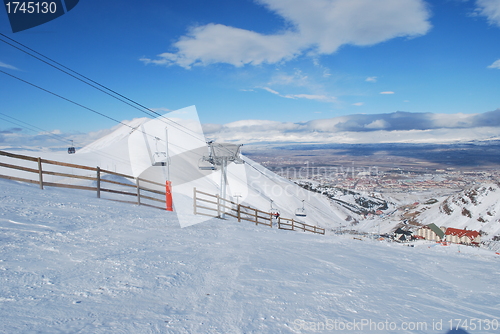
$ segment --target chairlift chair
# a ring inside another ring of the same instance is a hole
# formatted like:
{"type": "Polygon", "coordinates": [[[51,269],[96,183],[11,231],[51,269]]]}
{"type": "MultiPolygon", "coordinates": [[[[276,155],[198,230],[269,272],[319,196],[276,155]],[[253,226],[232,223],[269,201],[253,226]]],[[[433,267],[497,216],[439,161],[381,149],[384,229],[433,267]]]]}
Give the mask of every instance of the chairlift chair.
{"type": "Polygon", "coordinates": [[[168,149],[167,144],[168,146],[168,137],[166,137],[166,151],[160,151],[158,147],[158,143],[161,139],[157,137],[155,137],[155,146],[156,150],[154,154],[152,154],[152,159],[151,157],[152,162],[152,166],[166,166],[169,164],[167,151],[168,149]]]}
{"type": "Polygon", "coordinates": [[[76,153],[76,150],[73,143],[73,140],[70,141],[72,142],[70,147],[68,147],[68,154],[72,154],[76,153]]]}
{"type": "Polygon", "coordinates": [[[304,207],[304,200],[302,200],[302,206],[301,208],[297,208],[295,212],[295,215],[298,217],[306,217],[307,215],[306,216],[306,211],[304,207]]]}
{"type": "Polygon", "coordinates": [[[207,159],[207,157],[203,157],[199,159],[198,166],[200,170],[215,170],[217,169],[215,165],[210,162],[210,159],[207,159]]]}
{"type": "Polygon", "coordinates": [[[168,158],[166,152],[155,152],[152,157],[153,163],[152,165],[155,166],[167,166],[168,164],[168,158]]]}

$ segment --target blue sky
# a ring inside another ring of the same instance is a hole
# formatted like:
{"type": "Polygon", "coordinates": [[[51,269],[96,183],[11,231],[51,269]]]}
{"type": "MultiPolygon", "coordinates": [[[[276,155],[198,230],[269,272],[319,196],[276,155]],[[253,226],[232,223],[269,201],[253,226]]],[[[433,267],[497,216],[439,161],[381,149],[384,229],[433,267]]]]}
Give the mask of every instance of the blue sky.
{"type": "MultiPolygon", "coordinates": [[[[380,114],[404,111],[416,113],[471,114],[482,113],[500,108],[500,0],[447,0],[433,1],[411,0],[186,0],[180,1],[82,0],[73,10],[53,21],[25,31],[12,34],[5,10],[0,10],[0,32],[150,108],[165,111],[196,105],[202,123],[221,124],[250,119],[283,122],[300,122],[359,114],[380,114]]],[[[0,73],[0,112],[50,131],[57,130],[64,134],[94,131],[112,127],[114,123],[0,73]]],[[[0,69],[117,119],[126,120],[145,115],[61,73],[5,44],[0,42],[0,69]]],[[[20,127],[0,119],[0,131],[20,127]]]]}

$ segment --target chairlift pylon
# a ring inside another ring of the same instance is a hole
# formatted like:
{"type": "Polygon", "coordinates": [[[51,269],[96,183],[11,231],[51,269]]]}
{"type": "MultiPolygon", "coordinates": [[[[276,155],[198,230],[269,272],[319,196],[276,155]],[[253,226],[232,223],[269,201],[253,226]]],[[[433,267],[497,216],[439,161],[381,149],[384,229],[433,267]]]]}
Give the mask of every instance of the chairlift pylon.
{"type": "Polygon", "coordinates": [[[304,200],[302,200],[302,206],[301,208],[297,208],[295,212],[295,215],[298,217],[305,217],[307,216],[306,211],[304,205],[304,200]]]}
{"type": "Polygon", "coordinates": [[[68,154],[72,154],[76,153],[76,150],[74,146],[73,140],[71,140],[71,145],[72,146],[68,147],[68,154]]]}

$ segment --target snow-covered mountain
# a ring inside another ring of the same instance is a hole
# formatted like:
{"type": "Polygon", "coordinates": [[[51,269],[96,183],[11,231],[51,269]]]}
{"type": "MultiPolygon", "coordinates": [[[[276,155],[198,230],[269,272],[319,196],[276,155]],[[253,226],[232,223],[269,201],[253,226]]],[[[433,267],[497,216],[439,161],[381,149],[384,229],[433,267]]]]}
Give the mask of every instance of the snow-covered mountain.
{"type": "Polygon", "coordinates": [[[480,231],[483,232],[483,240],[487,240],[500,235],[500,200],[499,202],[500,189],[499,185],[495,183],[489,183],[472,186],[456,194],[443,198],[431,204],[422,203],[412,211],[416,212],[415,219],[420,223],[426,225],[432,223],[441,226],[480,231]]]}

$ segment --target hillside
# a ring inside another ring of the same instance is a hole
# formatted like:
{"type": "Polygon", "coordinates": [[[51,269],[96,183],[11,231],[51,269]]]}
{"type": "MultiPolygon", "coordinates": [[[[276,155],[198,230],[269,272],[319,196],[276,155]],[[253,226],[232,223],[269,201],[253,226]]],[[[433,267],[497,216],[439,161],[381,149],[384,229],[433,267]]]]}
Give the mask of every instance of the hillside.
{"type": "MultiPolygon", "coordinates": [[[[218,170],[199,170],[200,160],[208,154],[208,148],[195,107],[191,106],[154,119],[141,118],[116,127],[111,132],[73,154],[40,152],[26,152],[30,156],[40,155],[46,159],[94,167],[99,166],[104,169],[164,184],[168,177],[171,182],[174,207],[180,225],[184,227],[208,220],[205,216],[193,216],[193,188],[215,195],[220,193],[221,177],[220,165],[218,170]],[[154,166],[154,160],[162,155],[163,160],[171,162],[168,166],[154,166]],[[169,160],[165,158],[168,149],[169,160]]],[[[325,197],[305,190],[292,182],[275,174],[249,158],[243,156],[244,164],[230,163],[227,168],[227,199],[269,212],[272,203],[274,209],[279,209],[283,218],[297,218],[294,212],[304,204],[307,215],[299,219],[308,224],[333,229],[340,225],[350,213],[341,206],[332,205],[325,197]]],[[[12,164],[23,164],[27,167],[36,167],[32,163],[0,157],[0,161],[12,164]]],[[[25,172],[11,169],[3,171],[10,176],[27,177],[25,172]]],[[[69,182],[65,178],[48,176],[49,182],[69,182]]],[[[87,175],[87,171],[71,170],[75,174],[87,175]]],[[[37,175],[33,174],[28,176],[36,180],[37,175]]],[[[164,190],[163,186],[156,190],[164,190]]]]}
{"type": "MultiPolygon", "coordinates": [[[[1,333],[309,333],[325,324],[372,323],[383,327],[385,323],[397,325],[397,330],[383,329],[376,333],[447,333],[450,319],[491,319],[500,317],[498,302],[500,296],[498,256],[480,249],[454,246],[445,247],[424,243],[411,247],[331,235],[324,236],[259,227],[229,219],[225,221],[215,219],[181,229],[174,214],[159,210],[96,199],[92,193],[50,188],[42,191],[36,186],[0,180],[0,293],[1,333]],[[403,330],[402,326],[417,322],[428,329],[403,330]],[[443,326],[433,328],[441,319],[443,326]]],[[[470,333],[492,333],[484,330],[475,330],[470,333]]],[[[359,332],[371,332],[365,326],[359,332]]]]}
{"type": "Polygon", "coordinates": [[[494,183],[475,185],[458,193],[445,198],[438,202],[428,205],[424,204],[415,209],[420,213],[416,215],[416,220],[423,224],[427,224],[434,223],[439,226],[453,227],[457,228],[482,231],[484,235],[484,240],[488,240],[496,236],[500,236],[500,203],[498,200],[500,192],[500,188],[498,184],[494,183]]]}

